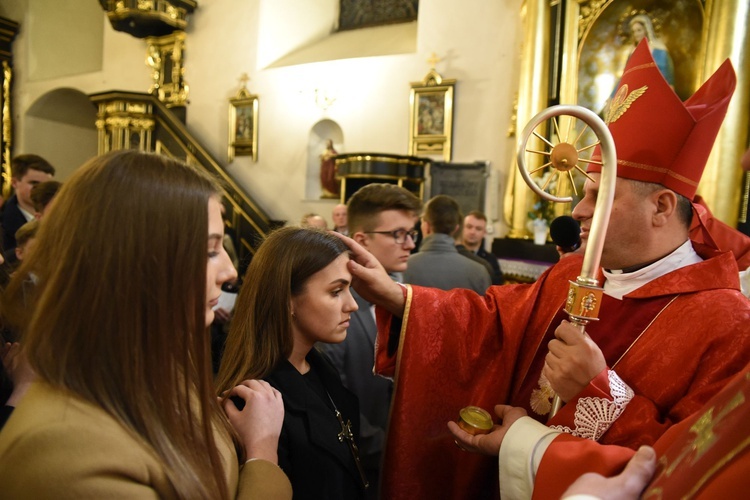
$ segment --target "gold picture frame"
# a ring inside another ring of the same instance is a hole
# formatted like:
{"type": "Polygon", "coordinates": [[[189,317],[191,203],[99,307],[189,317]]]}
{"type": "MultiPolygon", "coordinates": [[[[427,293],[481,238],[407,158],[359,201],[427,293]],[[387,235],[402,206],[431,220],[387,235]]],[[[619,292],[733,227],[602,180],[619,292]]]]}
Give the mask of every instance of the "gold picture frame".
{"type": "Polygon", "coordinates": [[[230,104],[229,109],[229,139],[228,156],[229,162],[233,161],[235,156],[251,156],[253,161],[257,162],[258,146],[258,122],[259,100],[258,96],[250,93],[244,85],[235,97],[229,100],[230,104]]]}
{"type": "Polygon", "coordinates": [[[452,135],[453,107],[456,79],[445,79],[432,68],[421,82],[411,82],[410,103],[410,121],[409,154],[415,156],[441,156],[446,161],[450,161],[452,156],[452,135]]]}

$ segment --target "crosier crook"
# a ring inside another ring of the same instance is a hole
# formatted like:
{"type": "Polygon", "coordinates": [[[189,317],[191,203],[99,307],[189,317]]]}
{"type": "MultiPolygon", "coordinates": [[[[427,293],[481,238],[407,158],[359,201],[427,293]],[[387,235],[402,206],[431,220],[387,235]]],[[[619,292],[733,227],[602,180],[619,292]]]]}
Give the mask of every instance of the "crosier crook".
{"type": "MultiPolygon", "coordinates": [[[[566,174],[575,188],[572,179],[572,170],[576,169],[593,182],[592,178],[579,166],[579,162],[590,163],[595,161],[580,159],[578,154],[601,143],[602,165],[599,189],[581,271],[575,282],[571,281],[565,306],[571,322],[583,333],[588,322],[597,320],[603,290],[599,285],[597,275],[613,202],[617,173],[617,159],[614,141],[606,124],[596,114],[585,108],[573,105],[558,105],[547,108],[530,120],[519,139],[517,158],[518,167],[524,180],[535,193],[546,200],[561,203],[572,203],[572,197],[557,197],[538,187],[530,175],[549,166],[557,170],[559,179],[566,174]],[[583,134],[585,127],[572,144],[567,142],[573,120],[568,120],[568,128],[565,138],[555,145],[533,130],[547,120],[552,119],[557,137],[561,138],[558,123],[554,118],[566,114],[580,120],[595,133],[598,139],[596,143],[577,149],[576,144],[583,134]],[[550,161],[530,172],[526,168],[526,153],[548,156],[550,161]],[[548,152],[528,149],[527,144],[532,134],[549,147],[548,152]]],[[[549,415],[549,419],[553,418],[562,405],[561,397],[555,395],[549,415]]]]}

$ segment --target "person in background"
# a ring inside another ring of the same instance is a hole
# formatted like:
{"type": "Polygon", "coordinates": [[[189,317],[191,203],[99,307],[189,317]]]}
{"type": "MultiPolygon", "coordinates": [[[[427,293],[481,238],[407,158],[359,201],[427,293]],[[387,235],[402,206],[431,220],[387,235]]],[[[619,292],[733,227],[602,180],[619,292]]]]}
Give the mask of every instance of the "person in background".
{"type": "MultiPolygon", "coordinates": [[[[0,404],[0,431],[23,396],[27,392],[35,378],[34,374],[21,351],[21,346],[15,339],[15,335],[7,328],[2,320],[2,310],[0,310],[0,331],[2,335],[0,350],[0,404]]],[[[0,265],[4,265],[4,260],[0,251],[0,265]]],[[[1,292],[7,281],[3,278],[1,292]]],[[[2,272],[5,274],[5,267],[2,272]]]]}
{"type": "Polygon", "coordinates": [[[287,226],[271,233],[261,245],[251,261],[240,292],[217,380],[217,389],[220,394],[246,379],[263,378],[283,395],[285,410],[278,450],[279,464],[291,480],[295,500],[315,499],[348,500],[363,498],[368,483],[359,459],[359,410],[356,396],[343,386],[338,373],[327,357],[314,348],[316,343],[337,343],[345,340],[352,315],[358,307],[350,292],[351,276],[346,266],[349,259],[346,245],[333,233],[287,226]]]}
{"type": "Polygon", "coordinates": [[[349,234],[347,222],[347,205],[343,204],[339,204],[334,207],[332,212],[333,230],[340,233],[348,236],[349,234]]]}
{"type": "Polygon", "coordinates": [[[321,216],[317,214],[313,213],[306,213],[302,218],[300,222],[300,226],[304,228],[315,228],[325,230],[327,230],[327,223],[325,219],[321,216]]]}
{"type": "Polygon", "coordinates": [[[37,232],[39,227],[39,221],[35,219],[23,225],[16,233],[16,245],[15,252],[18,262],[23,261],[24,259],[35,245],[37,232]]]}
{"type": "Polygon", "coordinates": [[[424,238],[419,252],[410,256],[404,276],[405,282],[425,287],[432,287],[448,290],[456,288],[464,288],[473,290],[482,295],[491,284],[490,274],[484,265],[460,255],[455,246],[454,237],[460,227],[461,215],[458,203],[452,198],[446,195],[438,195],[427,201],[422,215],[421,228],[424,238]]]}
{"type": "Polygon", "coordinates": [[[462,247],[488,262],[491,268],[491,279],[493,285],[499,285],[503,284],[504,280],[497,257],[484,249],[484,239],[487,233],[487,217],[483,212],[475,210],[470,212],[464,218],[462,231],[461,232],[460,243],[456,245],[460,252],[462,247]]]}
{"type": "Polygon", "coordinates": [[[25,223],[35,218],[35,209],[31,197],[31,190],[36,185],[49,180],[55,175],[55,168],[39,155],[28,154],[17,156],[11,160],[11,185],[15,192],[4,204],[1,218],[5,258],[10,264],[16,260],[14,249],[16,245],[15,236],[16,231],[25,223]]]}
{"type": "Polygon", "coordinates": [[[219,403],[214,394],[207,332],[222,283],[237,276],[222,245],[223,228],[218,185],[209,176],[168,157],[125,149],[92,159],[77,170],[58,195],[54,210],[46,215],[38,233],[38,245],[15,274],[3,297],[4,316],[20,327],[22,351],[38,377],[16,407],[0,435],[0,483],[7,498],[291,498],[290,483],[277,465],[276,451],[284,405],[278,392],[262,381],[244,380],[226,394],[247,402],[241,412],[229,398],[219,403]],[[240,460],[231,436],[237,436],[240,460]],[[33,289],[25,286],[33,274],[33,289]]]}
{"type": "Polygon", "coordinates": [[[62,186],[62,183],[55,181],[47,181],[36,185],[32,188],[30,197],[35,210],[35,217],[40,220],[45,214],[49,206],[57,193],[62,186]]]}

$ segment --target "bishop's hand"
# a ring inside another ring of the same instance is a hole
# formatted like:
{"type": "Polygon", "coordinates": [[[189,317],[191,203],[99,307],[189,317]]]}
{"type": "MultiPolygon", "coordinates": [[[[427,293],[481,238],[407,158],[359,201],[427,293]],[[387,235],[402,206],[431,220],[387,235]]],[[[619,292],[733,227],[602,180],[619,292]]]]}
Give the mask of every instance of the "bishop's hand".
{"type": "Polygon", "coordinates": [[[382,307],[395,316],[402,317],[405,304],[405,299],[402,287],[392,280],[378,260],[369,252],[354,240],[340,233],[329,231],[329,233],[342,239],[351,250],[351,260],[347,266],[353,277],[352,285],[362,298],[370,302],[382,307]]]}
{"type": "Polygon", "coordinates": [[[549,342],[549,351],[545,359],[545,363],[542,373],[549,381],[552,388],[566,403],[582,391],[600,372],[606,368],[606,362],[600,349],[587,334],[568,321],[564,320],[555,331],[556,338],[549,342]]]}
{"type": "Polygon", "coordinates": [[[482,434],[472,435],[463,430],[456,422],[448,422],[448,428],[455,439],[455,443],[461,450],[491,456],[498,456],[501,445],[504,438],[513,423],[522,417],[526,416],[526,412],[523,408],[504,405],[496,405],[494,409],[496,415],[503,423],[494,425],[492,430],[486,434],[482,434]]]}

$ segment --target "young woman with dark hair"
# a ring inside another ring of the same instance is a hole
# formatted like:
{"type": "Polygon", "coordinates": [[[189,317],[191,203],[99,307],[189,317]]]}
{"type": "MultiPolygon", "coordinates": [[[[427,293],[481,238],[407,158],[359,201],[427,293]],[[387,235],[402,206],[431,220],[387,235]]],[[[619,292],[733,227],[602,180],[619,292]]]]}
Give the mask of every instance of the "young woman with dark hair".
{"type": "Polygon", "coordinates": [[[339,375],[328,359],[314,348],[316,342],[337,343],[345,339],[350,316],[358,307],[350,292],[351,276],[346,266],[349,259],[346,245],[338,238],[320,230],[288,227],[271,234],[258,250],[249,267],[237,303],[216,385],[221,393],[246,378],[263,378],[283,394],[285,409],[284,422],[279,443],[279,464],[291,480],[296,499],[354,499],[363,497],[367,482],[359,462],[356,441],[359,434],[359,411],[356,397],[343,387],[339,375]]]}

